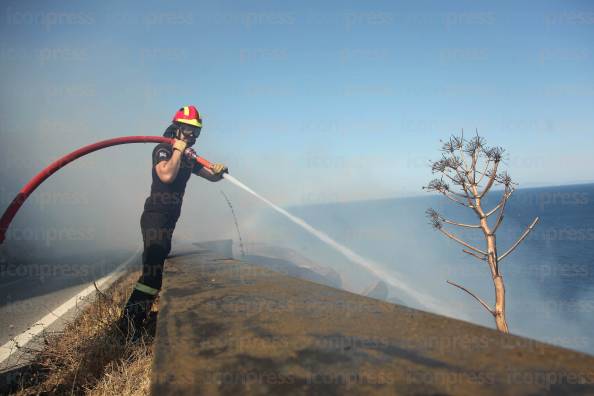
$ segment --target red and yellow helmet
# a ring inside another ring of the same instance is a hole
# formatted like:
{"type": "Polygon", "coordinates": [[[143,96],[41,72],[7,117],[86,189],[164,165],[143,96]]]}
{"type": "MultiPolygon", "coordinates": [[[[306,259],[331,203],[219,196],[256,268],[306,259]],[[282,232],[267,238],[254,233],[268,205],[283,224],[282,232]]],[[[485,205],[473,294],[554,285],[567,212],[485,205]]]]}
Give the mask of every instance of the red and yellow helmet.
{"type": "Polygon", "coordinates": [[[195,106],[189,105],[190,106],[185,106],[179,109],[175,114],[173,118],[173,122],[179,122],[198,127],[202,127],[202,121],[199,114],[197,109],[195,106]]]}

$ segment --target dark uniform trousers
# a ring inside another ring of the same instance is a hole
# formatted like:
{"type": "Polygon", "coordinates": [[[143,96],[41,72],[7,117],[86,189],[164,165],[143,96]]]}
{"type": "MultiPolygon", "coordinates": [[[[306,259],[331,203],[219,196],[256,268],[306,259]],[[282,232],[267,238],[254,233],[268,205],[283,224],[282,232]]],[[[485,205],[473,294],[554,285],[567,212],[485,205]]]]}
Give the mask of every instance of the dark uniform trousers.
{"type": "Polygon", "coordinates": [[[171,249],[171,241],[176,222],[178,217],[171,213],[151,211],[144,211],[141,217],[140,223],[144,247],[142,258],[142,273],[125,307],[124,314],[138,326],[142,323],[150,311],[153,302],[161,288],[164,262],[171,249]]]}

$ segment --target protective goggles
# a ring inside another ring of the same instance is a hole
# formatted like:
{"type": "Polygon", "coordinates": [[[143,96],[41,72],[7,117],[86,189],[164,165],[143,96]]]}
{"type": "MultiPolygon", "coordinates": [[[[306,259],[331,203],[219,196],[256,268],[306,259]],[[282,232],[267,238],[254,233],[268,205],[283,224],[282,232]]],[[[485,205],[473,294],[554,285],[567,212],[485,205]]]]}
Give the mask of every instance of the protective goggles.
{"type": "Polygon", "coordinates": [[[180,132],[184,137],[188,138],[192,138],[196,139],[200,135],[201,129],[201,127],[197,127],[188,125],[184,125],[180,127],[180,132]]]}

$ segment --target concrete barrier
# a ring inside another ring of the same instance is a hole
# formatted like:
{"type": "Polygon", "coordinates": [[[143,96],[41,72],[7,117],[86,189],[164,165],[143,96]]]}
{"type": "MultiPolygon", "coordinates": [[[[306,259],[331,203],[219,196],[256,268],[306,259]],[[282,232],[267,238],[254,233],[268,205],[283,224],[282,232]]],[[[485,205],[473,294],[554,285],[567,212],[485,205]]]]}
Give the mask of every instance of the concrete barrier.
{"type": "Polygon", "coordinates": [[[364,394],[432,394],[477,395],[594,394],[594,357],[511,335],[504,335],[490,329],[361,296],[280,274],[254,265],[220,257],[203,249],[198,253],[173,258],[167,261],[156,335],[151,391],[155,395],[317,394],[321,395],[364,394]]]}

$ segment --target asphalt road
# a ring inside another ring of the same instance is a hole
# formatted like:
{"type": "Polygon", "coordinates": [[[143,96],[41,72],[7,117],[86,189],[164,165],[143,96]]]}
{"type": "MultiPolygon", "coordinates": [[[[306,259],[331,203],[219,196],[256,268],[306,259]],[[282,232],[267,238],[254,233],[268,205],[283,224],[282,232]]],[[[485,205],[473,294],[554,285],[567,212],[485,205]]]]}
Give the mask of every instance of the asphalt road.
{"type": "MultiPolygon", "coordinates": [[[[74,255],[59,257],[47,257],[40,261],[20,263],[3,262],[0,268],[0,345],[3,345],[13,337],[22,333],[39,320],[87,287],[92,282],[110,273],[125,261],[138,253],[134,247],[128,250],[108,251],[97,251],[82,255],[74,255]]],[[[139,266],[138,256],[131,265],[139,266]]]]}

